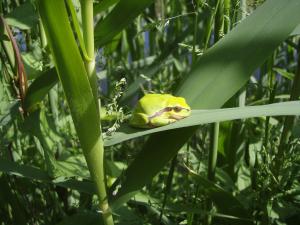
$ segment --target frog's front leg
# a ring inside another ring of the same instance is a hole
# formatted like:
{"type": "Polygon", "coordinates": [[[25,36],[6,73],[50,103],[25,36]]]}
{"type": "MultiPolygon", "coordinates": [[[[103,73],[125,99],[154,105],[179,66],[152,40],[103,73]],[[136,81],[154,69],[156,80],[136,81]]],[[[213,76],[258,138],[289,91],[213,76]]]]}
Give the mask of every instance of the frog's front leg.
{"type": "Polygon", "coordinates": [[[131,125],[135,127],[144,128],[149,128],[153,127],[149,125],[149,119],[147,115],[143,113],[134,113],[132,117],[129,122],[130,124],[131,125]]]}
{"type": "Polygon", "coordinates": [[[161,117],[153,117],[155,118],[151,118],[148,123],[149,123],[149,126],[152,127],[157,127],[164,126],[177,121],[177,120],[173,118],[161,117]]]}

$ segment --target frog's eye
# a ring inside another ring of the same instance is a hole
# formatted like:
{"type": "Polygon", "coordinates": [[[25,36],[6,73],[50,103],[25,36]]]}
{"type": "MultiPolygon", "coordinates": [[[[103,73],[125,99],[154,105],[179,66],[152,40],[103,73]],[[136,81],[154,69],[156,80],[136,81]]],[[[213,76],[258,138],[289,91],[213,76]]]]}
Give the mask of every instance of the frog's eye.
{"type": "Polygon", "coordinates": [[[172,108],[174,109],[173,110],[176,112],[179,112],[183,109],[180,107],[176,106],[172,108]]]}

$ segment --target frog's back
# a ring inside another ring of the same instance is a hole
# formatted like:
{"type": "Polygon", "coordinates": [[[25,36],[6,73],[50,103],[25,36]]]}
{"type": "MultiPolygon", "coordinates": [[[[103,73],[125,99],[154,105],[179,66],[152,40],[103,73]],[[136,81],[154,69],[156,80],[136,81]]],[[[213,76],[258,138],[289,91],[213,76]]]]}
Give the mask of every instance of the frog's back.
{"type": "Polygon", "coordinates": [[[146,94],[140,99],[136,107],[136,110],[140,112],[142,112],[148,115],[151,115],[157,112],[157,110],[161,108],[162,106],[166,106],[169,99],[169,98],[173,96],[169,94],[146,94]]]}

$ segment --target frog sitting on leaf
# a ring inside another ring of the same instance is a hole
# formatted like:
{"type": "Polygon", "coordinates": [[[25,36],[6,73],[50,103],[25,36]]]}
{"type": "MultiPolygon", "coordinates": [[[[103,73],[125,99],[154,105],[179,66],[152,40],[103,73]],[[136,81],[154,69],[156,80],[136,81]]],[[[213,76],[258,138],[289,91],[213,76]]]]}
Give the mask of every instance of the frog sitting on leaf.
{"type": "Polygon", "coordinates": [[[189,116],[191,114],[191,110],[190,106],[186,103],[185,99],[181,97],[176,97],[172,95],[168,94],[147,94],[139,100],[132,114],[129,124],[134,127],[143,128],[152,128],[167,125],[171,123],[175,122],[189,116]]]}

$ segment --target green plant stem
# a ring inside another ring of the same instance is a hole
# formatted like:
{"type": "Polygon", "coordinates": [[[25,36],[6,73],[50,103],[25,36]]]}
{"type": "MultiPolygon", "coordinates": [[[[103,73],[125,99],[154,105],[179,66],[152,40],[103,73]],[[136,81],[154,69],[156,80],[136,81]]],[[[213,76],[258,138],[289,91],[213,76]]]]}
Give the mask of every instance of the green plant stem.
{"type": "MultiPolygon", "coordinates": [[[[228,147],[229,152],[228,157],[229,163],[228,170],[230,175],[233,180],[236,180],[236,172],[235,167],[237,159],[236,158],[239,146],[241,145],[241,143],[243,132],[243,120],[239,120],[241,121],[234,121],[232,124],[229,146],[228,147]]],[[[244,107],[246,104],[246,90],[244,87],[239,93],[239,94],[237,98],[237,103],[239,107],[244,107]]],[[[239,20],[243,20],[246,16],[246,7],[245,0],[241,0],[240,5],[240,11],[242,12],[239,16],[239,20]]]]}
{"type": "Polygon", "coordinates": [[[44,28],[40,17],[39,20],[39,26],[40,34],[41,44],[43,49],[45,48],[47,44],[47,40],[44,28]]]}
{"type": "MultiPolygon", "coordinates": [[[[209,151],[208,160],[208,171],[207,176],[209,180],[214,181],[215,177],[216,166],[217,162],[218,147],[219,127],[219,123],[215,123],[211,125],[211,143],[209,151]]],[[[211,209],[212,211],[213,203],[211,199],[207,199],[206,204],[206,208],[207,214],[205,218],[205,223],[206,225],[210,225],[212,222],[212,217],[210,214],[211,209]]]]}
{"type": "MultiPolygon", "coordinates": [[[[241,14],[240,15],[240,20],[242,20],[246,18],[246,13],[247,7],[246,0],[241,0],[240,5],[241,14]]],[[[241,106],[245,106],[246,98],[246,90],[244,89],[239,95],[239,104],[240,108],[241,106]]]]}
{"type": "Polygon", "coordinates": [[[209,153],[208,160],[208,179],[212,181],[214,181],[215,175],[216,165],[217,161],[218,145],[219,127],[219,123],[214,123],[212,126],[212,132],[211,130],[212,137],[212,141],[209,153]]]}
{"type": "MultiPolygon", "coordinates": [[[[273,70],[274,61],[275,57],[275,54],[272,54],[272,55],[268,61],[267,64],[268,69],[269,93],[269,104],[274,103],[275,98],[276,94],[276,89],[277,85],[273,70]]],[[[265,126],[265,134],[264,141],[263,146],[264,144],[265,150],[268,146],[269,136],[269,125],[270,117],[266,117],[265,126]]]]}
{"type": "Polygon", "coordinates": [[[216,7],[215,23],[214,34],[215,42],[216,42],[222,38],[224,34],[224,0],[219,0],[216,7]]]}
{"type": "MultiPolygon", "coordinates": [[[[218,148],[219,124],[219,123],[215,123],[210,126],[212,126],[211,133],[211,145],[209,150],[208,161],[208,172],[207,176],[209,180],[214,181],[217,160],[218,148]]],[[[224,31],[224,0],[218,0],[216,3],[216,10],[214,27],[214,31],[215,43],[223,37],[224,31]]],[[[211,199],[208,199],[207,204],[207,212],[211,211],[213,204],[211,199]]],[[[209,225],[212,221],[212,216],[208,213],[205,220],[205,224],[209,225]]]]}
{"type": "MultiPolygon", "coordinates": [[[[82,26],[83,33],[83,37],[88,56],[93,60],[85,60],[85,65],[90,84],[98,111],[98,115],[100,112],[100,107],[101,103],[98,99],[97,80],[95,68],[94,45],[94,32],[93,9],[93,0],[81,0],[82,26]]],[[[98,192],[100,203],[100,208],[102,209],[104,222],[107,225],[113,225],[114,223],[109,207],[107,198],[105,180],[104,168],[103,164],[104,160],[104,153],[102,135],[100,137],[101,142],[100,146],[101,152],[99,156],[99,161],[102,167],[98,168],[94,168],[99,172],[98,176],[95,181],[97,185],[98,192]]],[[[100,128],[100,135],[101,133],[101,124],[99,124],[100,128]]],[[[93,163],[94,166],[98,166],[97,165],[93,163]]],[[[93,161],[95,159],[89,159],[93,161]]]]}
{"type": "Polygon", "coordinates": [[[102,215],[103,221],[105,225],[114,225],[111,211],[107,200],[103,160],[104,156],[103,140],[100,125],[99,109],[97,107],[85,66],[72,30],[66,8],[65,2],[60,0],[37,0],[38,8],[45,30],[47,38],[56,68],[65,93],[79,139],[92,179],[95,184],[97,193],[99,200],[99,207],[102,215]]]}
{"type": "MultiPolygon", "coordinates": [[[[217,157],[218,145],[219,127],[219,123],[214,123],[211,132],[211,138],[212,136],[211,142],[211,146],[209,154],[208,169],[208,179],[213,181],[214,180],[215,172],[217,157]]],[[[224,22],[224,9],[223,11],[224,5],[224,0],[218,0],[216,4],[215,28],[215,42],[222,38],[223,34],[224,22]]]]}
{"type": "Polygon", "coordinates": [[[238,15],[238,19],[241,20],[245,19],[247,14],[247,0],[240,0],[240,13],[238,15]]]}
{"type": "Polygon", "coordinates": [[[231,24],[230,15],[231,0],[224,0],[224,32],[225,34],[229,32],[231,24]]]}
{"type": "MultiPolygon", "coordinates": [[[[280,139],[280,143],[278,148],[278,152],[275,159],[275,168],[274,175],[277,179],[278,177],[282,166],[282,162],[283,160],[285,155],[285,151],[288,151],[287,146],[292,133],[292,129],[294,125],[295,121],[295,117],[293,116],[289,116],[285,118],[283,129],[280,139]]],[[[300,95],[300,40],[298,43],[298,50],[297,48],[298,54],[297,70],[294,78],[290,98],[291,101],[295,100],[299,100],[298,99],[300,95]]]]}
{"type": "Polygon", "coordinates": [[[209,49],[209,43],[211,35],[212,27],[212,25],[214,21],[214,19],[216,15],[219,4],[221,0],[217,0],[215,7],[213,8],[206,25],[206,28],[204,36],[204,48],[203,46],[204,52],[208,47],[209,49]]]}
{"type": "Polygon", "coordinates": [[[161,224],[164,211],[165,206],[167,202],[168,196],[170,195],[172,184],[173,177],[176,165],[177,165],[177,153],[172,160],[168,175],[165,189],[163,201],[159,218],[159,221],[161,224]]]}
{"type": "Polygon", "coordinates": [[[85,65],[89,80],[93,93],[95,99],[96,105],[99,105],[98,99],[97,82],[97,78],[95,68],[94,46],[94,30],[93,9],[93,0],[81,0],[81,1],[82,25],[83,37],[86,49],[88,56],[93,60],[89,60],[85,59],[85,65]]]}
{"type": "Polygon", "coordinates": [[[198,33],[198,17],[199,11],[198,13],[199,3],[201,1],[195,1],[197,2],[195,8],[195,13],[194,28],[193,41],[192,58],[192,64],[194,64],[196,60],[196,45],[198,33]]]}

